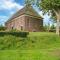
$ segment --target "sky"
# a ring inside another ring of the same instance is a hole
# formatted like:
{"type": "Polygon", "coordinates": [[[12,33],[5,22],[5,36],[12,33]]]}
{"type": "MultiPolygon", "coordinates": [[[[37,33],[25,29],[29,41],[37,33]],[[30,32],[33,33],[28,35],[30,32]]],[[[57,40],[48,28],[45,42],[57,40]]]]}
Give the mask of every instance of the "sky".
{"type": "MultiPolygon", "coordinates": [[[[4,25],[5,22],[15,13],[22,8],[23,8],[24,4],[24,0],[0,0],[0,25],[4,25]]],[[[50,17],[46,14],[47,15],[43,16],[44,20],[45,25],[46,24],[50,21],[49,20],[50,17]]],[[[39,14],[42,15],[42,12],[38,11],[39,14]]]]}

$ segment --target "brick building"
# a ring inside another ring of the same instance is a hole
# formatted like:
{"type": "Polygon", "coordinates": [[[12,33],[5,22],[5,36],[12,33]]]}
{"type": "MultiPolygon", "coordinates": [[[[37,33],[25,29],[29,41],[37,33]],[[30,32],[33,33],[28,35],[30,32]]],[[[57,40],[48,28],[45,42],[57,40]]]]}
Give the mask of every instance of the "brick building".
{"type": "Polygon", "coordinates": [[[36,12],[32,6],[27,7],[26,5],[25,7],[20,10],[16,13],[7,21],[5,25],[8,31],[9,30],[14,29],[22,31],[32,31],[30,32],[34,31],[38,31],[37,32],[42,30],[43,24],[43,18],[36,12]]]}

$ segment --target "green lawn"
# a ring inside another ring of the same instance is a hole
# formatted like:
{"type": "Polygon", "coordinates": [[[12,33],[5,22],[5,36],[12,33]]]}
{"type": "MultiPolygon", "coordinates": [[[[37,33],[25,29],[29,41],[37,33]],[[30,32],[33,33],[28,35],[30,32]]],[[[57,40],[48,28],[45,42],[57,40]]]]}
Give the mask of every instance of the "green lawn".
{"type": "Polygon", "coordinates": [[[60,37],[55,34],[55,33],[41,32],[30,32],[28,36],[29,37],[23,38],[10,35],[6,36],[8,35],[2,36],[0,36],[0,60],[60,60],[60,37]]]}
{"type": "Polygon", "coordinates": [[[22,51],[18,50],[3,50],[5,51],[0,51],[0,60],[59,60],[60,58],[59,56],[53,55],[51,53],[52,51],[50,50],[51,51],[43,50],[20,50],[22,51]],[[50,53],[49,53],[49,52],[50,52],[50,53]]]}

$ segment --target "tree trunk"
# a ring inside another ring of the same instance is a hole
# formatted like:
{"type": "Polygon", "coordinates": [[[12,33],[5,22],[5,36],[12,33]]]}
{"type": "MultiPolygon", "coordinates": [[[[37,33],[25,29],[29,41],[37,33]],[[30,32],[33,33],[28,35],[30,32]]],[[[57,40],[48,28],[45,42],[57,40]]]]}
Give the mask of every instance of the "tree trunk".
{"type": "Polygon", "coordinates": [[[56,10],[58,11],[54,10],[54,11],[56,15],[57,19],[56,29],[56,33],[59,37],[60,35],[60,9],[56,10]]]}
{"type": "Polygon", "coordinates": [[[56,33],[59,37],[60,33],[60,19],[57,19],[56,29],[56,33]]]}

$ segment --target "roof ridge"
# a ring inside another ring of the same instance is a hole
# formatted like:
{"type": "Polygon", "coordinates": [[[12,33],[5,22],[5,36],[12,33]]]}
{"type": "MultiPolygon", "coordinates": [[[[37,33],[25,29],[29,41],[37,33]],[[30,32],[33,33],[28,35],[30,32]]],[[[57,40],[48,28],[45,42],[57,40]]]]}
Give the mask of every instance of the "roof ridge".
{"type": "Polygon", "coordinates": [[[9,20],[11,20],[23,14],[27,14],[33,16],[39,17],[42,18],[38,13],[33,7],[34,6],[29,5],[31,6],[25,6],[14,14],[13,15],[9,20]]]}

